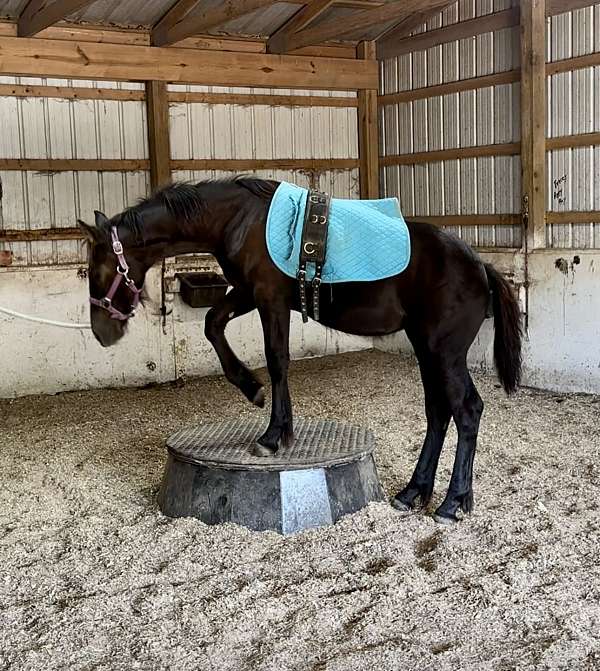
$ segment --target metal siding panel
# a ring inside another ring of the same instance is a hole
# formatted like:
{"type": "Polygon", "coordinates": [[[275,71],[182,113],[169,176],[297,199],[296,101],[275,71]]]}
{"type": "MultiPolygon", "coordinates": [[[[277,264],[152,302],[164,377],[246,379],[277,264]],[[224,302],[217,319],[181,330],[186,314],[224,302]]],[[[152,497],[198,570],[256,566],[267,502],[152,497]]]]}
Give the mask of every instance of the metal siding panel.
{"type": "Polygon", "coordinates": [[[433,216],[443,215],[445,211],[444,176],[444,162],[428,163],[428,186],[429,194],[428,213],[433,216]]]}
{"type": "Polygon", "coordinates": [[[459,59],[459,41],[454,41],[452,42],[444,43],[442,46],[442,79],[444,83],[458,80],[460,76],[459,59]]]}
{"type": "Polygon", "coordinates": [[[459,93],[454,93],[443,96],[443,105],[442,109],[443,125],[443,148],[446,149],[459,147],[460,143],[459,103],[459,93]]]}
{"type": "Polygon", "coordinates": [[[428,151],[427,122],[427,115],[428,99],[420,99],[412,102],[413,110],[412,116],[413,136],[413,151],[416,152],[428,151]]]}
{"type": "MultiPolygon", "coordinates": [[[[24,182],[24,173],[16,171],[2,171],[0,175],[2,181],[3,191],[2,207],[4,227],[8,229],[26,230],[28,217],[26,210],[24,182]]],[[[29,249],[29,243],[20,243],[16,242],[8,244],[8,247],[13,253],[15,257],[14,262],[17,265],[28,265],[30,256],[29,249]]]]}
{"type": "Polygon", "coordinates": [[[415,201],[415,170],[414,166],[408,165],[402,165],[393,167],[398,171],[398,176],[400,195],[400,200],[402,211],[408,216],[413,216],[417,213],[415,201]]]}
{"type": "Polygon", "coordinates": [[[449,160],[444,162],[444,184],[445,206],[444,214],[451,215],[457,215],[461,213],[460,184],[460,160],[449,160]]]}
{"type": "Polygon", "coordinates": [[[192,135],[189,128],[190,120],[190,104],[184,103],[169,104],[169,115],[171,156],[175,159],[190,159],[192,155],[191,142],[192,135]]]}
{"type": "MultiPolygon", "coordinates": [[[[76,202],[76,183],[74,173],[70,171],[53,174],[51,180],[51,196],[53,201],[54,223],[55,227],[73,227],[75,222],[76,202]]],[[[56,262],[61,263],[74,263],[83,261],[85,252],[81,241],[73,240],[55,241],[56,253],[56,262]]]]}
{"type": "Polygon", "coordinates": [[[109,218],[114,215],[124,210],[127,205],[126,199],[125,180],[123,173],[115,172],[104,172],[99,174],[100,180],[100,201],[102,206],[102,210],[109,218]]]}
{"type": "Polygon", "coordinates": [[[129,159],[145,159],[149,158],[146,106],[143,101],[119,102],[122,121],[123,144],[124,158],[129,159]]]}
{"type": "Polygon", "coordinates": [[[73,115],[73,106],[70,100],[48,99],[48,112],[49,126],[48,130],[49,152],[50,157],[55,158],[74,158],[73,115]]]}
{"type": "Polygon", "coordinates": [[[0,155],[4,158],[21,158],[21,136],[19,124],[20,117],[19,102],[17,98],[11,97],[0,97],[0,128],[2,128],[0,135],[0,155]]]}
{"type": "Polygon", "coordinates": [[[414,166],[414,205],[415,215],[421,215],[425,216],[429,215],[429,166],[425,164],[419,164],[414,166]]]}
{"type": "Polygon", "coordinates": [[[212,110],[210,105],[203,103],[189,103],[187,106],[187,124],[182,126],[181,131],[187,132],[188,136],[183,138],[183,142],[179,140],[181,150],[188,146],[189,157],[197,159],[217,157],[216,148],[216,143],[214,139],[213,118],[212,110]]]}
{"type": "Polygon", "coordinates": [[[100,100],[96,102],[96,109],[98,132],[100,151],[100,158],[105,159],[117,159],[124,158],[123,153],[123,137],[121,125],[121,118],[119,101],[100,100]]]}
{"type": "Polygon", "coordinates": [[[76,153],[76,158],[86,159],[87,158],[99,158],[97,130],[97,120],[96,109],[94,100],[81,100],[74,102],[74,142],[76,153]]]}
{"type": "Polygon", "coordinates": [[[231,105],[216,104],[211,108],[214,143],[215,158],[236,158],[236,152],[233,143],[232,120],[232,114],[231,105]]]}

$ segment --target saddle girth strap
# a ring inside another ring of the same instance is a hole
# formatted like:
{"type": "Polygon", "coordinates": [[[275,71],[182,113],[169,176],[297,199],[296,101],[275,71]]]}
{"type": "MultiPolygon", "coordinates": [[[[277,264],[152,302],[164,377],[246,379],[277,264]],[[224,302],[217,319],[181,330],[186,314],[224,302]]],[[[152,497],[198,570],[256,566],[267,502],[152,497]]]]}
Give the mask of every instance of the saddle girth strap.
{"type": "Polygon", "coordinates": [[[312,280],[313,318],[318,322],[319,318],[319,290],[321,282],[322,272],[326,254],[328,225],[329,221],[330,195],[318,191],[309,190],[308,194],[302,233],[302,237],[299,261],[298,279],[300,284],[300,298],[303,323],[308,322],[308,310],[306,290],[307,263],[313,263],[315,267],[315,274],[312,280]]]}

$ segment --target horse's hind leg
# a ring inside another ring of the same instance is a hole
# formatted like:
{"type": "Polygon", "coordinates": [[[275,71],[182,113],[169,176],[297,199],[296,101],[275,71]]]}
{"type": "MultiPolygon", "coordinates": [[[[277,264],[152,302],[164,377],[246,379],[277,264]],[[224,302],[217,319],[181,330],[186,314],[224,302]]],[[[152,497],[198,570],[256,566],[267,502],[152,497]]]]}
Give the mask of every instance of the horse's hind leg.
{"type": "Polygon", "coordinates": [[[256,307],[252,295],[248,294],[237,288],[233,288],[222,301],[210,309],[206,315],[205,322],[205,334],[217,353],[225,375],[228,380],[242,391],[242,392],[251,402],[260,407],[264,407],[264,391],[262,385],[253,374],[237,357],[227,342],[225,335],[225,329],[228,322],[251,311],[256,307]]]}
{"type": "Polygon", "coordinates": [[[424,390],[427,421],[427,431],[423,446],[415,469],[407,485],[392,499],[392,505],[402,512],[407,512],[415,507],[418,498],[421,506],[426,507],[432,496],[436,472],[440,455],[451,416],[451,410],[444,390],[440,367],[437,357],[430,352],[420,350],[415,342],[415,349],[417,353],[424,390]]]}
{"type": "Polygon", "coordinates": [[[458,435],[457,449],[451,479],[446,497],[434,514],[436,520],[442,522],[453,522],[458,520],[456,513],[461,510],[465,513],[471,512],[473,505],[473,491],[472,487],[473,469],[473,464],[480,420],[483,410],[483,402],[477,391],[467,368],[465,357],[460,362],[445,370],[445,388],[457,429],[458,435]]]}

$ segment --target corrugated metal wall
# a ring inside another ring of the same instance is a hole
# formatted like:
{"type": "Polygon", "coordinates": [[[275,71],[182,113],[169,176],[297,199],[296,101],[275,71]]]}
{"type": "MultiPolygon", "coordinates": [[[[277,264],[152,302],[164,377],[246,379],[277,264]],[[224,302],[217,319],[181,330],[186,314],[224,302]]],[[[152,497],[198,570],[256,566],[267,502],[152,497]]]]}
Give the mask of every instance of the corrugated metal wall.
{"type": "MultiPolygon", "coordinates": [[[[518,141],[520,136],[520,114],[519,83],[514,83],[383,106],[381,116],[381,142],[384,156],[518,141]]],[[[517,155],[460,159],[410,165],[390,166],[382,170],[382,192],[399,197],[405,215],[515,214],[520,211],[520,159],[517,155]]],[[[518,26],[451,42],[383,61],[381,67],[381,93],[385,94],[415,89],[519,68],[520,51],[518,26]]],[[[521,245],[521,231],[518,225],[456,227],[452,229],[471,244],[481,246],[517,247],[521,245]]],[[[509,8],[510,0],[479,0],[475,2],[458,2],[426,25],[429,30],[509,8]]]]}
{"type": "MultiPolygon", "coordinates": [[[[170,103],[171,131],[171,151],[173,159],[255,159],[358,158],[357,110],[351,107],[292,107],[261,105],[214,104],[192,102],[188,103],[170,103]]],[[[359,180],[358,169],[312,173],[304,171],[259,170],[255,173],[262,177],[291,181],[304,185],[312,184],[339,197],[357,197],[359,192],[359,180]]],[[[253,94],[331,96],[356,96],[351,93],[341,92],[212,87],[189,85],[169,85],[169,91],[253,94]]],[[[174,171],[173,179],[198,180],[231,175],[232,173],[212,171],[174,171]]]]}
{"type": "MultiPolygon", "coordinates": [[[[73,100],[35,97],[27,98],[1,96],[0,101],[0,158],[123,159],[148,159],[145,104],[141,101],[73,100]]],[[[149,187],[149,175],[146,171],[132,172],[47,172],[7,170],[0,172],[3,188],[3,227],[7,229],[73,228],[78,217],[89,221],[95,208],[103,210],[108,214],[114,214],[146,193],[149,187]]],[[[85,261],[85,251],[79,241],[60,241],[12,243],[3,245],[14,252],[13,265],[47,265],[85,261]]],[[[137,89],[143,85],[134,83],[78,81],[19,77],[1,77],[0,82],[9,84],[119,88],[137,89]]]]}
{"type": "MultiPolygon", "coordinates": [[[[172,159],[223,159],[358,158],[357,112],[355,107],[290,107],[262,105],[170,103],[172,159]]],[[[0,101],[0,158],[129,159],[148,159],[146,108],[144,101],[74,100],[34,97],[2,97],[0,101]]],[[[101,209],[111,216],[150,191],[149,172],[45,172],[0,170],[4,194],[2,227],[8,229],[37,229],[73,227],[77,218],[91,219],[94,209],[101,209]]],[[[85,261],[85,251],[80,241],[0,243],[0,248],[10,248],[14,254],[13,265],[50,265],[85,261]]],[[[267,170],[256,172],[261,176],[314,185],[339,197],[356,197],[359,192],[359,177],[357,169],[318,172],[267,170]]],[[[3,77],[0,82],[11,84],[141,89],[142,84],[3,77]]],[[[172,85],[169,90],[223,93],[252,93],[269,94],[269,90],[172,85]]],[[[172,173],[175,180],[199,180],[233,175],[225,172],[184,170],[172,173]]],[[[345,92],[271,90],[272,95],[356,96],[345,92]]]]}
{"type": "MultiPolygon", "coordinates": [[[[548,77],[548,98],[547,137],[600,132],[600,67],[589,67],[568,72],[559,73],[548,77]]],[[[600,146],[586,146],[547,151],[547,207],[549,211],[581,211],[600,210],[600,146]]],[[[600,5],[596,5],[552,17],[547,23],[547,61],[552,62],[600,51],[600,5]]],[[[554,223],[547,226],[547,242],[550,247],[600,248],[600,223],[554,223]]]]}

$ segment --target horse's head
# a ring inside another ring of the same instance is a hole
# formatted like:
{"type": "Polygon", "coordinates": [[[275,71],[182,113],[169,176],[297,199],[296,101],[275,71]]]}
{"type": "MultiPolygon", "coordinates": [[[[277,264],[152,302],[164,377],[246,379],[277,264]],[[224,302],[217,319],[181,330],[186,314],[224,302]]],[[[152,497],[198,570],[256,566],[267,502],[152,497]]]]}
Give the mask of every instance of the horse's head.
{"type": "Polygon", "coordinates": [[[89,266],[88,270],[91,310],[91,326],[95,337],[105,348],[116,343],[125,333],[128,320],[132,317],[139,303],[146,269],[135,257],[124,250],[118,235],[118,216],[110,220],[101,212],[95,211],[95,225],[91,226],[79,220],[78,224],[89,244],[89,266]]]}

